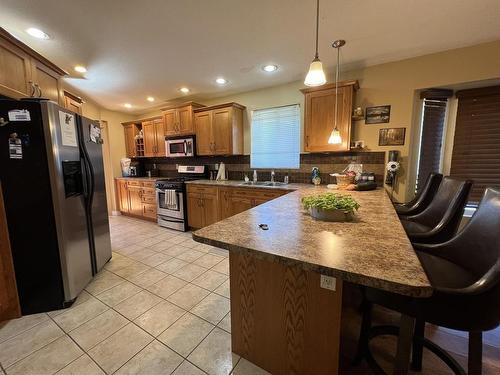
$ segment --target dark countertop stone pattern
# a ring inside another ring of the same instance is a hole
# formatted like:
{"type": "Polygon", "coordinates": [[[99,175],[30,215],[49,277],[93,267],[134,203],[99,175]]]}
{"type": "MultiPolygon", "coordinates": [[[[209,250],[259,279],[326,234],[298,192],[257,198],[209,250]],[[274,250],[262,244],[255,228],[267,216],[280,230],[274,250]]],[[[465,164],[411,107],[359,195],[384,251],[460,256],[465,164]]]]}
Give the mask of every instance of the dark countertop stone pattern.
{"type": "MultiPolygon", "coordinates": [[[[318,221],[312,218],[301,206],[301,197],[334,191],[322,186],[316,187],[304,184],[289,184],[285,189],[296,189],[293,192],[194,232],[192,237],[197,241],[236,252],[245,252],[264,259],[281,262],[292,265],[300,265],[306,269],[337,277],[350,282],[416,297],[425,297],[432,295],[432,288],[411,244],[384,189],[364,192],[341,192],[353,196],[361,205],[354,222],[336,223],[318,221]],[[267,231],[260,229],[258,225],[264,223],[270,227],[267,231]]],[[[220,182],[198,181],[194,183],[240,187],[235,181],[220,182]]]]}

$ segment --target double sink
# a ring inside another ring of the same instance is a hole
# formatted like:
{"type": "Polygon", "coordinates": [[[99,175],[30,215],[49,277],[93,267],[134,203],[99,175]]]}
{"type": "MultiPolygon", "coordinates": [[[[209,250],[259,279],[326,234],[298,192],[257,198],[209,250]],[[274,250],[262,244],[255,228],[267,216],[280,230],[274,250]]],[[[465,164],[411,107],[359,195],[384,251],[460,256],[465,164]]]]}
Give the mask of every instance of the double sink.
{"type": "Polygon", "coordinates": [[[286,183],[282,182],[262,181],[252,182],[254,181],[249,181],[247,182],[243,182],[238,185],[243,186],[282,186],[287,185],[286,183]]]}

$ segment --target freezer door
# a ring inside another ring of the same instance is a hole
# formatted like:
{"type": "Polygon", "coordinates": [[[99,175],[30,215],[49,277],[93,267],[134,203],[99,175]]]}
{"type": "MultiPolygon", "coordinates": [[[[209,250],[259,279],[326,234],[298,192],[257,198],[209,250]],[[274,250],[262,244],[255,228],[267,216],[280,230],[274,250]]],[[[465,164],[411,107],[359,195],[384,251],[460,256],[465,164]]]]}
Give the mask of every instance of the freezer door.
{"type": "Polygon", "coordinates": [[[92,278],[92,272],[89,243],[84,205],[84,189],[85,183],[81,168],[80,154],[78,144],[76,122],[76,114],[50,102],[43,102],[41,105],[47,152],[50,180],[59,248],[61,267],[65,297],[65,301],[70,301],[76,298],[92,278]]]}
{"type": "Polygon", "coordinates": [[[91,233],[93,233],[94,251],[94,273],[99,272],[110,259],[112,255],[111,248],[110,234],[105,185],[104,167],[102,153],[102,146],[100,134],[100,126],[98,121],[94,121],[84,117],[80,117],[81,135],[80,142],[85,151],[83,156],[88,161],[89,201],[87,205],[87,209],[90,216],[91,233]]]}

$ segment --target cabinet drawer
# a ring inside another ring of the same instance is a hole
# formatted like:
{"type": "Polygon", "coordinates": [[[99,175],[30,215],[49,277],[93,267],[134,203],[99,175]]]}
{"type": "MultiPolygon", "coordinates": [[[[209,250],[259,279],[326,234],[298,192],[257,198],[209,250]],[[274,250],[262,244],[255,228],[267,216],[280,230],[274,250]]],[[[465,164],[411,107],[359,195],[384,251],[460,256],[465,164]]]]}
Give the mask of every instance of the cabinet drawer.
{"type": "Polygon", "coordinates": [[[143,194],[141,198],[141,201],[144,203],[154,204],[156,208],[156,198],[155,196],[145,195],[143,194]]]}
{"type": "Polygon", "coordinates": [[[156,189],[155,188],[155,182],[151,181],[146,181],[148,182],[142,182],[141,185],[142,186],[146,188],[156,189]]]}
{"type": "Polygon", "coordinates": [[[127,185],[130,186],[141,186],[141,185],[140,181],[131,180],[127,180],[127,185]]]}
{"type": "Polygon", "coordinates": [[[188,184],[187,187],[187,191],[190,192],[196,193],[200,193],[217,194],[217,187],[204,185],[198,185],[188,184]]]}
{"type": "Polygon", "coordinates": [[[156,218],[156,205],[145,203],[143,205],[143,215],[144,217],[153,218],[153,219],[156,218]]]}
{"type": "Polygon", "coordinates": [[[142,193],[143,195],[152,196],[154,197],[156,194],[156,190],[154,188],[144,187],[142,189],[142,193]]]}

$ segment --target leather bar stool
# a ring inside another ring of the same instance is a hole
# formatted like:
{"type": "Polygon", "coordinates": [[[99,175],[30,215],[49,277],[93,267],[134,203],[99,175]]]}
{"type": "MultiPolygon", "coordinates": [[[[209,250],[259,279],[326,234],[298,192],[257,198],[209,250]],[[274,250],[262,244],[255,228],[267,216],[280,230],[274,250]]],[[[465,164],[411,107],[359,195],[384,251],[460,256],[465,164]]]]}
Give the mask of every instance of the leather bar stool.
{"type": "Polygon", "coordinates": [[[413,338],[412,369],[419,371],[422,367],[422,351],[424,347],[432,351],[458,375],[466,375],[465,370],[443,349],[424,337],[425,322],[451,329],[469,332],[468,375],[482,374],[482,332],[497,328],[500,322],[500,191],[489,188],[485,193],[478,209],[470,221],[460,233],[448,242],[441,244],[415,244],[415,249],[434,289],[433,296],[423,299],[408,297],[370,288],[365,288],[364,299],[363,321],[358,348],[358,358],[366,358],[377,374],[383,372],[371,355],[369,349],[369,340],[376,336],[386,334],[398,334],[398,328],[389,326],[371,328],[371,310],[374,303],[401,313],[416,320],[415,331],[413,338]]]}
{"type": "Polygon", "coordinates": [[[409,202],[402,204],[396,204],[394,205],[396,212],[400,215],[406,215],[406,216],[418,214],[427,208],[430,204],[437,192],[443,178],[443,175],[438,173],[430,173],[427,178],[425,184],[421,190],[415,197],[414,199],[409,202]]]}
{"type": "Polygon", "coordinates": [[[434,198],[428,207],[419,214],[399,217],[403,226],[412,243],[442,243],[453,237],[458,229],[472,184],[472,181],[444,177],[434,198]]]}

